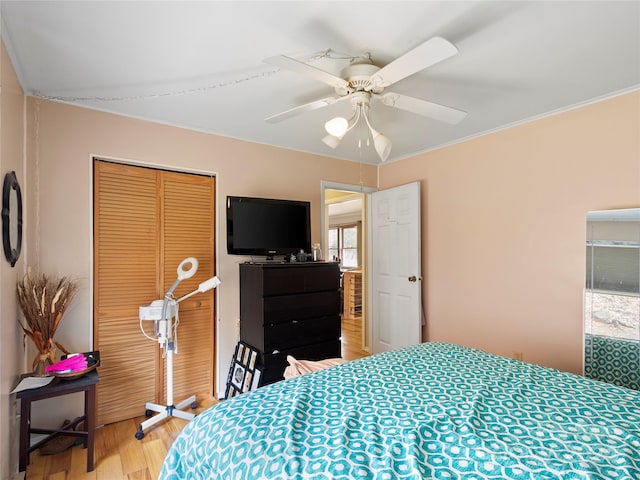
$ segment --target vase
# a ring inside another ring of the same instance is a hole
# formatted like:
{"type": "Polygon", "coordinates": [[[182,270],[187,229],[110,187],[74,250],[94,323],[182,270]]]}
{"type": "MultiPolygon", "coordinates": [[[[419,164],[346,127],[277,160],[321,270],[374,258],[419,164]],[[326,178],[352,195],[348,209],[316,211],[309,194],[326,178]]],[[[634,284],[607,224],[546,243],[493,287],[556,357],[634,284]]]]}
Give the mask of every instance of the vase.
{"type": "Polygon", "coordinates": [[[49,352],[44,354],[38,354],[35,359],[33,365],[33,376],[38,377],[42,377],[49,376],[49,374],[46,370],[46,367],[53,364],[49,352]]]}

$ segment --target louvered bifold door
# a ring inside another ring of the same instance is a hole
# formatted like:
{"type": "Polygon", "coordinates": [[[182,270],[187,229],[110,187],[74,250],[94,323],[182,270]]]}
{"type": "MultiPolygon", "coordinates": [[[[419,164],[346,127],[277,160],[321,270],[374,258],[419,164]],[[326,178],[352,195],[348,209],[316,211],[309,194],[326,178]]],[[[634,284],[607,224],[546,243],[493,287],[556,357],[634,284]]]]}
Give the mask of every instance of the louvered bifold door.
{"type": "Polygon", "coordinates": [[[157,171],[96,161],[94,165],[94,346],[101,353],[100,382],[97,388],[98,424],[111,423],[143,414],[146,402],[155,400],[158,368],[158,344],[143,337],[139,325],[139,306],[148,304],[158,296],[159,233],[157,227],[159,219],[159,207],[157,199],[157,171]]]}
{"type": "MultiPolygon", "coordinates": [[[[196,257],[199,265],[195,276],[180,283],[174,294],[177,299],[198,288],[198,285],[214,275],[214,247],[213,243],[214,219],[214,179],[211,177],[192,175],[187,176],[180,174],[165,172],[162,180],[163,206],[163,251],[162,255],[164,268],[162,276],[165,291],[169,289],[176,279],[178,264],[187,257],[196,257]]],[[[217,292],[213,290],[205,293],[199,293],[180,303],[178,311],[179,324],[177,330],[177,353],[174,357],[173,367],[174,389],[174,400],[176,404],[192,394],[213,393],[214,365],[213,361],[214,329],[214,296],[217,292]]],[[[163,398],[166,391],[165,377],[163,373],[163,398]]]]}
{"type": "MultiPolygon", "coordinates": [[[[196,257],[200,265],[195,276],[182,282],[173,294],[177,299],[197,288],[199,284],[214,275],[214,203],[215,181],[212,177],[95,161],[94,186],[94,346],[101,354],[100,381],[98,388],[98,424],[105,424],[144,415],[146,402],[166,404],[166,377],[164,353],[153,336],[152,322],[143,321],[142,326],[151,337],[147,339],[140,329],[139,307],[163,298],[176,279],[178,265],[187,257],[196,257]]],[[[174,358],[174,404],[193,394],[214,395],[214,306],[215,290],[195,295],[179,304],[177,335],[177,354],[174,358]]]]}

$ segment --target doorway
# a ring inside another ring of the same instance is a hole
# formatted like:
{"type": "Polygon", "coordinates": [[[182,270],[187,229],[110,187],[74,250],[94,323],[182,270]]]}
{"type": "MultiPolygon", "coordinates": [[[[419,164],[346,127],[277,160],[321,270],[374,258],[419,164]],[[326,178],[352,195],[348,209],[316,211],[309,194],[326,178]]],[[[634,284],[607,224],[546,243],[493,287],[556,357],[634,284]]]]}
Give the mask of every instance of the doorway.
{"type": "Polygon", "coordinates": [[[367,214],[368,194],[376,190],[357,186],[323,182],[321,194],[323,208],[322,221],[322,248],[325,260],[340,262],[341,278],[341,287],[342,349],[343,357],[349,360],[369,355],[369,329],[367,301],[367,284],[368,233],[367,214]]]}
{"type": "Polygon", "coordinates": [[[326,258],[345,256],[344,253],[334,254],[335,248],[341,253],[338,241],[329,256],[329,224],[328,205],[351,199],[356,195],[362,197],[361,232],[362,305],[361,336],[360,348],[370,354],[420,343],[425,323],[422,308],[420,183],[416,182],[380,190],[367,187],[321,182],[321,200],[324,210],[321,219],[323,238],[323,251],[326,258]],[[333,191],[337,191],[336,198],[332,198],[333,191]]]}

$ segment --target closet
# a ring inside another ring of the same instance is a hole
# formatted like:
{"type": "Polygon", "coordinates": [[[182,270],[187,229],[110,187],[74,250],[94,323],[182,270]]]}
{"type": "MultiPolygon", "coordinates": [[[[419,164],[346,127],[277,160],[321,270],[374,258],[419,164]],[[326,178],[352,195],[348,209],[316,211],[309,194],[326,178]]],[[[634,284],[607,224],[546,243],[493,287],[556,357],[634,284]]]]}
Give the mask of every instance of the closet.
{"type": "MultiPolygon", "coordinates": [[[[138,309],[156,299],[162,299],[175,280],[177,266],[186,257],[196,257],[200,263],[195,276],[182,282],[173,294],[177,298],[197,288],[198,284],[215,275],[214,239],[215,211],[215,179],[210,176],[175,172],[94,160],[94,348],[101,353],[100,381],[97,391],[97,425],[106,424],[143,415],[148,401],[165,405],[165,362],[158,343],[145,337],[140,328],[138,309]]],[[[178,352],[174,359],[174,398],[176,402],[193,394],[214,395],[215,349],[215,290],[189,298],[179,304],[178,352]]]]}

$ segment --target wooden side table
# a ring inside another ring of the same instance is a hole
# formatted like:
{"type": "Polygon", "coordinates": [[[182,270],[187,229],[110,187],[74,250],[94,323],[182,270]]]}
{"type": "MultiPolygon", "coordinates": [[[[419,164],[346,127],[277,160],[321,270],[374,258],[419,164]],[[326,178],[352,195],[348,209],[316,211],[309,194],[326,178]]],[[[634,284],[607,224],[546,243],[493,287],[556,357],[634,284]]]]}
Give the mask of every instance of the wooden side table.
{"type": "Polygon", "coordinates": [[[55,378],[50,384],[40,388],[25,390],[16,393],[16,398],[21,400],[20,436],[19,455],[19,471],[25,471],[28,464],[30,452],[37,449],[57,435],[75,436],[84,438],[83,445],[87,450],[87,472],[94,471],[94,442],[95,424],[96,384],[100,381],[96,369],[78,378],[69,380],[55,378]],[[31,404],[36,401],[70,394],[84,391],[84,415],[68,425],[63,429],[52,430],[31,427],[31,404]],[[48,435],[33,445],[30,444],[31,433],[46,434],[48,435]],[[73,428],[84,421],[84,431],[77,431],[73,428]]]}

